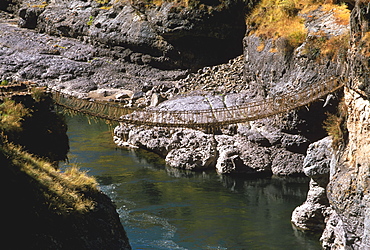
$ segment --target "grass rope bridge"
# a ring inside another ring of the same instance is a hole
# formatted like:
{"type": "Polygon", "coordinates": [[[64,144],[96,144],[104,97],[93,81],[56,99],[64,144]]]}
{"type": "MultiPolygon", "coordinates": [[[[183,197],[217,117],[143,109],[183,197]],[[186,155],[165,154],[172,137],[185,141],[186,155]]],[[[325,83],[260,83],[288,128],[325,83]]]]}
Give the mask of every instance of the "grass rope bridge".
{"type": "Polygon", "coordinates": [[[336,79],[332,79],[327,81],[314,84],[300,90],[275,97],[270,97],[260,101],[251,102],[238,106],[223,108],[202,110],[180,111],[173,111],[137,109],[124,107],[116,103],[92,101],[80,98],[57,91],[52,91],[53,97],[57,105],[80,112],[105,119],[129,124],[140,125],[164,127],[176,127],[199,128],[219,127],[221,126],[246,122],[264,118],[289,111],[309,104],[322,97],[339,89],[344,85],[343,82],[336,79]]]}

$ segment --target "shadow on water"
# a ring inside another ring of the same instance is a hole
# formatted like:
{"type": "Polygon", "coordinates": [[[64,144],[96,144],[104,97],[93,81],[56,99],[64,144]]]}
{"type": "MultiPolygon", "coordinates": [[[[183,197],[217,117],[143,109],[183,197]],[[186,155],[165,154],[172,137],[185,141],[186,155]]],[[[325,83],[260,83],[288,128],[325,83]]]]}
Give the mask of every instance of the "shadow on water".
{"type": "Polygon", "coordinates": [[[112,129],[102,121],[88,123],[86,118],[82,116],[76,116],[67,118],[71,151],[69,155],[70,162],[78,164],[81,168],[89,170],[90,174],[94,175],[100,183],[102,191],[111,197],[117,205],[117,209],[128,236],[133,249],[313,249],[320,249],[318,241],[319,236],[304,234],[294,231],[290,222],[290,217],[293,209],[305,200],[308,188],[308,178],[301,177],[289,178],[268,177],[264,178],[252,178],[218,175],[214,171],[198,172],[185,171],[166,167],[163,159],[153,153],[142,150],[117,149],[112,141],[112,129]]]}

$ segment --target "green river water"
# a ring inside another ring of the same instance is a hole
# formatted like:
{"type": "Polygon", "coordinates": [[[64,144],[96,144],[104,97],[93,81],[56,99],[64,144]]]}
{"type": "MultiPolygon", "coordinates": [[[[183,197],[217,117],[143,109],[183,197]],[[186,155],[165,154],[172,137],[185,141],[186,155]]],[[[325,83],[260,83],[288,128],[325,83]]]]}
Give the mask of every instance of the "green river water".
{"type": "Polygon", "coordinates": [[[291,226],[290,217],[294,208],[305,200],[308,187],[308,178],[240,178],[217,175],[214,171],[204,172],[190,172],[167,168],[163,160],[153,153],[140,150],[117,149],[112,141],[113,128],[101,120],[90,121],[86,116],[67,117],[69,129],[68,134],[70,142],[69,164],[76,164],[97,178],[103,191],[116,203],[118,212],[133,249],[272,249],[320,249],[317,235],[308,235],[295,231],[291,226]]]}

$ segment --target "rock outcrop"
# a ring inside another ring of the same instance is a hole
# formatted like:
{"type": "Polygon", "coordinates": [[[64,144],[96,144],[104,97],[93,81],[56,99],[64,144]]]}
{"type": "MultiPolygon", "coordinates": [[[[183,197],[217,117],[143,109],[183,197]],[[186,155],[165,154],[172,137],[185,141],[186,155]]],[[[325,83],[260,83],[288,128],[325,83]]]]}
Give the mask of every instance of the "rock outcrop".
{"type": "MultiPolygon", "coordinates": [[[[319,10],[315,10],[312,14],[316,18],[306,18],[305,23],[308,28],[308,36],[301,46],[290,51],[288,56],[272,38],[264,41],[253,35],[246,34],[244,41],[244,56],[240,56],[226,64],[203,68],[196,73],[192,73],[184,79],[179,80],[175,91],[170,89],[170,93],[192,94],[170,99],[159,104],[155,109],[160,110],[187,110],[191,111],[231,107],[266,98],[281,95],[309,85],[310,83],[324,81],[332,77],[337,78],[344,70],[340,60],[320,60],[307,54],[313,40],[321,36],[327,39],[348,34],[348,25],[339,25],[333,24],[333,13],[319,10]],[[316,34],[319,28],[317,22],[320,18],[326,20],[327,26],[321,35],[316,34]],[[277,46],[280,51],[271,50],[277,46]],[[259,48],[264,43],[263,50],[259,48]]],[[[340,96],[329,96],[326,100],[319,100],[306,109],[304,108],[281,115],[244,124],[239,124],[233,128],[223,128],[218,131],[223,136],[216,135],[218,158],[215,166],[218,173],[257,173],[283,175],[303,174],[302,166],[305,153],[310,142],[316,141],[326,136],[326,131],[321,127],[328,113],[334,112],[340,96]]],[[[124,130],[124,124],[115,131],[124,130]]],[[[177,164],[167,162],[173,167],[177,164]]],[[[128,138],[133,137],[131,133],[128,138]]]]}
{"type": "MultiPolygon", "coordinates": [[[[241,53],[242,49],[241,41],[245,32],[244,12],[247,5],[242,1],[191,1],[184,3],[161,1],[156,4],[151,2],[139,1],[126,2],[122,1],[96,1],[92,0],[82,1],[77,0],[60,2],[41,3],[36,0],[18,1],[6,2],[1,9],[15,9],[10,6],[10,2],[19,3],[20,25],[24,27],[35,29],[41,32],[45,32],[51,35],[72,37],[109,47],[113,50],[116,56],[137,64],[147,64],[162,68],[195,68],[209,64],[215,64],[229,59],[241,53]]],[[[250,1],[249,6],[253,5],[254,1],[250,1]]]]}
{"type": "Polygon", "coordinates": [[[345,89],[344,98],[345,109],[339,112],[346,112],[346,115],[340,114],[347,119],[337,119],[337,122],[344,123],[336,126],[341,129],[333,132],[333,136],[337,137],[337,143],[333,146],[335,150],[335,160],[331,162],[329,180],[326,189],[326,197],[330,206],[326,208],[325,227],[320,240],[324,249],[369,249],[370,245],[369,234],[370,236],[369,211],[369,161],[367,156],[369,151],[368,119],[370,110],[368,86],[368,57],[369,45],[368,38],[369,26],[368,3],[365,1],[349,1],[353,8],[351,15],[351,47],[347,54],[348,69],[345,73],[349,80],[345,89]]]}
{"type": "Polygon", "coordinates": [[[329,203],[326,192],[326,187],[329,181],[330,169],[331,162],[335,160],[332,148],[332,141],[330,137],[326,137],[320,141],[310,144],[305,158],[303,167],[305,175],[311,178],[306,201],[294,210],[292,216],[292,223],[298,228],[302,230],[319,231],[323,231],[325,227],[325,219],[328,215],[329,203]]]}

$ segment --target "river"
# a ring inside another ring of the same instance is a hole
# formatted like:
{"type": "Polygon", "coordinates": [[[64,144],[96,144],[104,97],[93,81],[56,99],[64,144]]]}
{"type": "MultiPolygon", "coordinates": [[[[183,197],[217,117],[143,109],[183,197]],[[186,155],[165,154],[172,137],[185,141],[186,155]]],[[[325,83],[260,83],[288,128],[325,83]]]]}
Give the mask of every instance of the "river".
{"type": "Polygon", "coordinates": [[[152,153],[141,150],[117,149],[112,140],[113,128],[101,120],[92,120],[85,116],[67,116],[70,145],[69,162],[61,167],[76,164],[97,178],[102,190],[116,203],[118,212],[133,249],[276,249],[321,249],[318,240],[319,236],[304,234],[293,229],[290,222],[290,217],[294,208],[305,200],[308,188],[308,178],[241,178],[217,175],[214,171],[202,172],[190,172],[166,168],[163,159],[152,153]]]}

